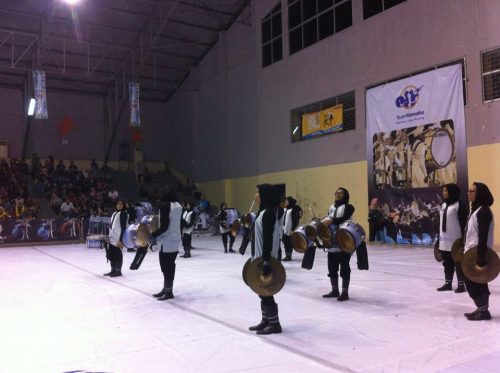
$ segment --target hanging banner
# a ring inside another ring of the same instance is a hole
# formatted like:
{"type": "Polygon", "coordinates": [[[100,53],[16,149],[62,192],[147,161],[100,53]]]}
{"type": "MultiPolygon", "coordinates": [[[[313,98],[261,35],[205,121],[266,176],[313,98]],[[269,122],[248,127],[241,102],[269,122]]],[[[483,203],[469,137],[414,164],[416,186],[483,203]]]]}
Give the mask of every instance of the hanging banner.
{"type": "Polygon", "coordinates": [[[35,107],[34,115],[35,119],[47,119],[48,117],[47,103],[46,90],[46,85],[45,72],[41,70],[33,70],[33,78],[34,94],[36,102],[35,107]]]}
{"type": "Polygon", "coordinates": [[[432,245],[439,235],[439,211],[443,202],[442,197],[442,185],[449,183],[457,183],[462,191],[461,197],[465,202],[467,187],[467,167],[462,68],[459,64],[424,73],[370,89],[366,93],[366,101],[369,197],[371,203],[375,197],[384,218],[379,226],[378,235],[375,239],[387,243],[432,245]]]}
{"type": "Polygon", "coordinates": [[[139,97],[139,83],[133,82],[129,82],[129,90],[130,112],[130,121],[129,125],[135,127],[140,127],[140,120],[139,97]]]}
{"type": "Polygon", "coordinates": [[[302,138],[309,138],[327,133],[343,130],[343,105],[340,104],[320,111],[304,114],[302,116],[302,138]]]}

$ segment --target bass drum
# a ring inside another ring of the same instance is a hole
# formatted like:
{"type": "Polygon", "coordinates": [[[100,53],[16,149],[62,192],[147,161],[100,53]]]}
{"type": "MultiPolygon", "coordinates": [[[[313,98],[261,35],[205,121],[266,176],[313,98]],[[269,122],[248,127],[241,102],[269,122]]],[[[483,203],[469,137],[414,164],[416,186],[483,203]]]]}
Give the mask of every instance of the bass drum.
{"type": "Polygon", "coordinates": [[[425,165],[428,173],[447,166],[452,162],[454,155],[454,142],[449,132],[443,129],[438,129],[430,136],[426,136],[426,148],[425,165]]]}
{"type": "Polygon", "coordinates": [[[148,226],[144,224],[130,224],[127,228],[123,235],[123,241],[122,239],[123,245],[127,248],[133,248],[138,247],[140,248],[148,246],[150,241],[151,237],[150,231],[148,226]]]}
{"type": "Polygon", "coordinates": [[[337,243],[341,250],[347,253],[353,253],[356,249],[364,240],[366,234],[364,230],[360,225],[350,219],[341,224],[335,234],[335,239],[337,243]]]}
{"type": "Polygon", "coordinates": [[[159,229],[159,219],[157,215],[145,215],[140,221],[140,223],[145,225],[149,227],[150,234],[151,233],[153,233],[159,229]]]}

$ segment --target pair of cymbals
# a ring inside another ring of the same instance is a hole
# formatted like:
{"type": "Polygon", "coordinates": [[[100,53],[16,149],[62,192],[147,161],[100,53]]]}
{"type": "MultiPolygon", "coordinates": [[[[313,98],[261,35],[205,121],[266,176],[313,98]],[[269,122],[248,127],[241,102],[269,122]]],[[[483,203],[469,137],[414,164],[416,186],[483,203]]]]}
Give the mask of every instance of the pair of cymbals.
{"type": "Polygon", "coordinates": [[[473,247],[463,254],[461,261],[461,265],[464,275],[469,279],[477,283],[487,283],[493,281],[498,275],[500,271],[500,259],[497,253],[493,250],[489,248],[485,251],[486,264],[483,268],[476,264],[477,258],[477,247],[473,247]]]}
{"type": "Polygon", "coordinates": [[[437,240],[434,246],[434,256],[437,262],[443,262],[444,260],[442,256],[441,252],[439,248],[439,240],[437,240]]]}
{"type": "Polygon", "coordinates": [[[261,296],[271,296],[279,292],[283,287],[286,280],[286,272],[281,262],[273,258],[270,259],[271,273],[269,276],[263,276],[263,258],[261,257],[252,262],[249,258],[243,267],[242,274],[244,282],[257,294],[261,296]]]}

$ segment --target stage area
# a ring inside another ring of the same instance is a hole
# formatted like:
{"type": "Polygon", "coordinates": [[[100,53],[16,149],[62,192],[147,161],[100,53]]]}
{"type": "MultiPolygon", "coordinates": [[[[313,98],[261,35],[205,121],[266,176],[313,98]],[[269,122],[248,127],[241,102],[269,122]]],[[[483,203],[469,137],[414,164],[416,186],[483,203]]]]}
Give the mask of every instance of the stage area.
{"type": "Polygon", "coordinates": [[[125,373],[152,372],[371,372],[491,372],[497,370],[500,363],[500,279],[490,282],[492,321],[467,321],[462,313],[474,310],[472,301],[467,294],[439,293],[435,289],[443,284],[442,266],[435,261],[431,249],[369,246],[370,271],[357,271],[355,255],[351,260],[352,274],[349,302],[339,302],[335,299],[324,299],[320,296],[330,290],[325,254],[318,252],[313,270],[307,271],[300,268],[301,255],[294,254],[294,261],[284,263],[287,273],[287,283],[276,297],[283,334],[259,337],[246,328],[260,321],[260,299],[242,282],[241,269],[248,255],[224,254],[219,236],[194,236],[192,258],[178,258],[173,300],[159,302],[150,295],[162,288],[162,280],[157,253],[148,253],[139,271],[127,270],[134,253],[124,253],[124,276],[110,279],[101,275],[109,270],[103,250],[86,248],[84,244],[0,248],[0,331],[0,372],[49,373],[76,371],[125,373]]]}

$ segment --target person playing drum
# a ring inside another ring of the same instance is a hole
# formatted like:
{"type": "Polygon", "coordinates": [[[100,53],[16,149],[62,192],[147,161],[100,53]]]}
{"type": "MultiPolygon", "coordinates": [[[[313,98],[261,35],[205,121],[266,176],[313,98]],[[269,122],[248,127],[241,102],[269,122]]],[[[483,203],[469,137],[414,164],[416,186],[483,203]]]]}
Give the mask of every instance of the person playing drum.
{"type": "Polygon", "coordinates": [[[467,218],[467,207],[459,200],[460,188],[455,184],[447,184],[442,187],[442,192],[444,201],[440,211],[440,219],[439,248],[442,257],[445,277],[445,284],[436,290],[439,291],[452,291],[452,285],[453,275],[456,270],[458,286],[455,292],[458,293],[465,292],[464,281],[460,263],[455,264],[451,255],[451,248],[456,239],[462,239],[462,235],[464,231],[467,218]]]}
{"type": "MultiPolygon", "coordinates": [[[[468,198],[471,203],[471,212],[469,216],[465,230],[464,247],[464,253],[477,246],[477,255],[476,264],[480,267],[486,266],[486,251],[493,246],[494,238],[494,218],[490,206],[494,203],[494,198],[486,184],[475,182],[469,187],[468,194],[468,198]]],[[[476,283],[465,276],[465,284],[469,295],[473,300],[477,308],[474,312],[463,314],[470,321],[491,320],[491,315],[488,309],[489,305],[489,288],[487,283],[476,283]]]]}
{"type": "Polygon", "coordinates": [[[183,258],[191,258],[191,250],[192,234],[195,221],[195,214],[193,209],[193,205],[191,202],[187,202],[185,206],[186,206],[182,213],[182,244],[184,249],[184,253],[183,258]]]}
{"type": "Polygon", "coordinates": [[[116,204],[116,211],[112,214],[109,231],[109,244],[106,253],[107,258],[110,262],[111,270],[109,273],[103,275],[113,277],[122,276],[121,270],[123,262],[123,255],[122,251],[123,245],[123,236],[127,227],[129,218],[126,209],[126,202],[123,200],[118,200],[116,204]]]}
{"type": "MultiPolygon", "coordinates": [[[[345,301],[349,299],[348,292],[351,271],[349,263],[351,257],[351,253],[343,252],[333,240],[333,247],[329,248],[328,253],[328,275],[332,288],[332,290],[328,293],[323,295],[324,298],[328,298],[337,297],[337,301],[345,301]],[[342,278],[342,293],[339,295],[338,276],[339,266],[340,268],[340,275],[342,278]]],[[[328,210],[328,215],[332,220],[333,234],[343,222],[350,219],[353,214],[355,209],[349,202],[349,192],[345,188],[339,187],[335,193],[335,200],[328,210]]]]}
{"type": "Polygon", "coordinates": [[[234,254],[233,245],[235,241],[235,236],[231,235],[231,227],[232,221],[230,225],[228,221],[229,216],[226,202],[222,202],[220,205],[220,210],[218,215],[219,225],[221,235],[225,253],[228,253],[228,247],[227,249],[228,240],[229,236],[229,252],[234,254]]]}

